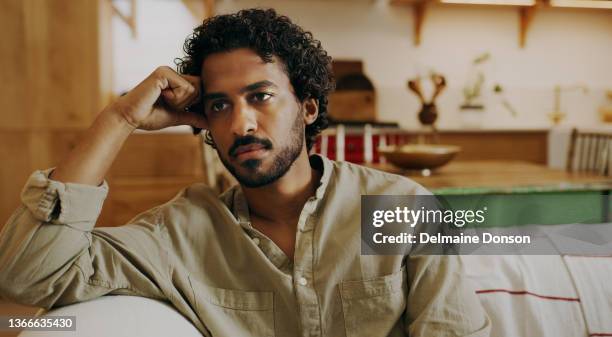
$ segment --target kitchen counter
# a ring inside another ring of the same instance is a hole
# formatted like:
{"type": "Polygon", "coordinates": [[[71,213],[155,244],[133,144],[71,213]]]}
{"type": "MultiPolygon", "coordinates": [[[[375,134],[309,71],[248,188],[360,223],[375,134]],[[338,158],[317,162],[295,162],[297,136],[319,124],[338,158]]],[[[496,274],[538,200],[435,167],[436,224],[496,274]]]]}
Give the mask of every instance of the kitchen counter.
{"type": "Polygon", "coordinates": [[[447,194],[505,193],[553,192],[588,191],[606,191],[612,189],[612,177],[598,176],[594,174],[578,173],[571,173],[561,170],[551,169],[543,165],[520,161],[501,160],[452,162],[436,171],[430,176],[425,177],[389,164],[371,164],[370,167],[397,174],[405,175],[436,193],[447,194]]]}

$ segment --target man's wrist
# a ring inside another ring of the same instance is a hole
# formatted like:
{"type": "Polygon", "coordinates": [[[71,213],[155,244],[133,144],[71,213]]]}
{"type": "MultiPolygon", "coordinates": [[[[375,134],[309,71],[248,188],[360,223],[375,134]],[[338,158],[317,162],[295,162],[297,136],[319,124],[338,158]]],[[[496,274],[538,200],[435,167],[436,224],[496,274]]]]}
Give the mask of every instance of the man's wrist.
{"type": "Polygon", "coordinates": [[[126,114],[116,107],[115,104],[111,104],[101,112],[99,117],[100,121],[107,127],[109,127],[113,130],[123,133],[131,134],[135,130],[138,128],[138,125],[127,117],[126,114]]]}

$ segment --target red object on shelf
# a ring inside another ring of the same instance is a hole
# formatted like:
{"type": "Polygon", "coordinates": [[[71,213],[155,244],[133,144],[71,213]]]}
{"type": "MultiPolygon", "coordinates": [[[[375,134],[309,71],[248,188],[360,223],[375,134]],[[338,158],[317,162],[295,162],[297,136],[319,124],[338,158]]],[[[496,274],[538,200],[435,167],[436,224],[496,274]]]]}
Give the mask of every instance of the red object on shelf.
{"type": "MultiPolygon", "coordinates": [[[[365,143],[363,134],[351,134],[345,136],[344,145],[344,161],[361,164],[365,162],[365,143]]],[[[378,149],[381,137],[386,137],[386,145],[403,144],[408,143],[408,136],[404,134],[392,134],[381,135],[372,135],[372,163],[379,163],[381,159],[378,149]]],[[[320,154],[324,155],[330,159],[334,160],[337,158],[336,153],[336,135],[323,136],[319,135],[314,146],[314,152],[320,154]],[[327,137],[327,149],[326,153],[322,153],[322,137],[327,137]]]]}

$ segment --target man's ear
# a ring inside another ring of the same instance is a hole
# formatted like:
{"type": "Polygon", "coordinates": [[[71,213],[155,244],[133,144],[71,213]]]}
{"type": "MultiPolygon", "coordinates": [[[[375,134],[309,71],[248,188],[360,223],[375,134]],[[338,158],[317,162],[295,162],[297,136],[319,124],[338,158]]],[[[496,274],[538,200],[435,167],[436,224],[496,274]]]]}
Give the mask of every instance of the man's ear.
{"type": "Polygon", "coordinates": [[[193,134],[195,135],[200,133],[201,132],[207,132],[209,128],[208,120],[207,119],[205,115],[197,115],[194,117],[192,117],[192,123],[190,123],[191,128],[192,126],[193,134]]]}
{"type": "Polygon", "coordinates": [[[317,100],[313,98],[309,98],[302,102],[302,104],[304,117],[304,121],[306,125],[309,125],[315,122],[318,116],[319,109],[317,100]]]}
{"type": "Polygon", "coordinates": [[[199,105],[187,109],[185,118],[188,120],[186,124],[191,125],[195,129],[205,130],[209,129],[209,123],[203,108],[199,105]]]}
{"type": "Polygon", "coordinates": [[[196,119],[196,123],[193,126],[206,130],[207,130],[210,128],[208,120],[206,116],[202,114],[203,115],[198,115],[196,119]]]}

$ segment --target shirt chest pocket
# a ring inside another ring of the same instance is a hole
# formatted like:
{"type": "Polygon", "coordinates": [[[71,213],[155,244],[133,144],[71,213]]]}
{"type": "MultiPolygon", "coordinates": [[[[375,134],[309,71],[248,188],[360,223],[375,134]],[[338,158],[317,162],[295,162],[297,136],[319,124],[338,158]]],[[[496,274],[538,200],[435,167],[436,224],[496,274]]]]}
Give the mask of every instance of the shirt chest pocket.
{"type": "Polygon", "coordinates": [[[274,337],[274,292],[245,291],[211,287],[189,277],[194,294],[197,313],[204,324],[213,336],[243,337],[251,336],[274,337]]]}
{"type": "Polygon", "coordinates": [[[353,281],[345,281],[340,284],[340,292],[347,337],[376,336],[387,336],[394,327],[404,312],[406,307],[407,285],[405,266],[398,271],[391,274],[372,279],[353,281]]]}

